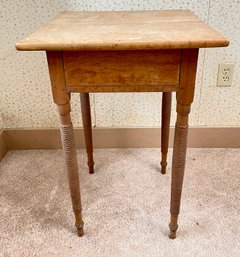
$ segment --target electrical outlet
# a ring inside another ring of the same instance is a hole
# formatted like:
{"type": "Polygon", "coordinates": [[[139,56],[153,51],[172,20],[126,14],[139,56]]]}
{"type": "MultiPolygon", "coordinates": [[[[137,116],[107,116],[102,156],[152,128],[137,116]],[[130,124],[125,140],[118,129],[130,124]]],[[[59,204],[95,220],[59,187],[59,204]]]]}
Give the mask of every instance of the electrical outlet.
{"type": "Polygon", "coordinates": [[[230,86],[232,85],[233,73],[234,63],[220,63],[218,69],[218,75],[217,86],[230,86]]]}

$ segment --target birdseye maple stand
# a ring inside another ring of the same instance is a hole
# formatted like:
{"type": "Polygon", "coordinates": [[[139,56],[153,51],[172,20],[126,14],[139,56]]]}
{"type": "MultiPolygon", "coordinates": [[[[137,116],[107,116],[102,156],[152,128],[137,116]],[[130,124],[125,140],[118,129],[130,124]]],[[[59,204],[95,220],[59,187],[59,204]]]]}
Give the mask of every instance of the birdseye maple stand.
{"type": "Polygon", "coordinates": [[[178,225],[178,221],[187,147],[188,119],[193,100],[199,48],[227,46],[229,43],[227,39],[211,28],[190,11],[168,10],[164,11],[110,12],[62,12],[58,16],[23,40],[16,44],[16,49],[24,51],[46,51],[52,88],[53,99],[56,104],[60,119],[60,127],[62,144],[66,165],[73,209],[77,231],[80,237],[84,234],[77,158],[71,116],[70,93],[80,93],[83,123],[88,160],[89,172],[94,174],[91,115],[90,110],[89,93],[135,92],[163,92],[162,105],[162,132],[161,149],[162,153],[161,166],[161,173],[166,173],[171,103],[172,92],[176,92],[177,104],[177,118],[175,128],[172,168],[171,199],[170,208],[171,217],[170,222],[170,238],[175,238],[178,225]]]}

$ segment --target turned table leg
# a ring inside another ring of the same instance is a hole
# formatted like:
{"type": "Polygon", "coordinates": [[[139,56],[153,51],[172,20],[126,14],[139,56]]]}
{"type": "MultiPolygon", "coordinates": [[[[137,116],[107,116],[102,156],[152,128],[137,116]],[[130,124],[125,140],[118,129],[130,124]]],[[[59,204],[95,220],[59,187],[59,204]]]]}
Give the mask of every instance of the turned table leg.
{"type": "Polygon", "coordinates": [[[171,218],[169,226],[170,230],[170,234],[169,237],[173,239],[176,238],[176,232],[178,228],[178,214],[179,216],[181,198],[183,182],[185,165],[186,153],[187,147],[188,125],[188,118],[192,101],[193,101],[195,80],[198,56],[198,49],[187,49],[182,51],[181,70],[179,90],[177,93],[177,119],[175,127],[175,132],[173,153],[172,168],[171,198],[170,209],[171,214],[171,218]]]}
{"type": "Polygon", "coordinates": [[[92,133],[91,115],[90,102],[89,97],[89,93],[80,93],[81,105],[82,113],[82,117],[84,132],[85,140],[87,155],[88,159],[89,173],[94,173],[94,169],[93,152],[92,133]]]}
{"type": "Polygon", "coordinates": [[[161,133],[161,151],[162,155],[161,156],[161,173],[164,174],[166,173],[167,159],[168,148],[169,138],[170,121],[171,111],[171,105],[172,93],[170,92],[163,92],[162,99],[162,114],[161,133]]]}
{"type": "Polygon", "coordinates": [[[182,189],[184,173],[185,166],[186,152],[187,146],[188,124],[188,114],[190,110],[190,106],[185,106],[178,104],[177,107],[177,112],[178,112],[176,125],[175,126],[175,130],[174,149],[173,153],[172,172],[171,200],[171,205],[170,209],[171,215],[171,219],[169,227],[170,227],[170,238],[176,238],[176,231],[178,227],[177,223],[180,206],[180,204],[182,189]]]}
{"type": "Polygon", "coordinates": [[[75,216],[77,232],[79,236],[83,236],[84,232],[83,231],[83,226],[82,213],[81,215],[82,210],[81,199],[80,194],[79,179],[77,159],[76,149],[75,147],[73,127],[71,120],[70,113],[70,105],[69,103],[65,105],[58,105],[58,110],[60,117],[60,128],[62,144],[65,161],[67,170],[69,186],[70,190],[71,197],[73,210],[75,216]]]}
{"type": "Polygon", "coordinates": [[[77,230],[78,236],[83,236],[84,232],[83,230],[82,209],[80,191],[78,170],[77,157],[74,138],[73,127],[71,120],[70,113],[71,110],[70,105],[70,95],[66,92],[65,83],[65,75],[64,71],[63,64],[62,52],[58,51],[48,51],[47,56],[49,71],[51,82],[53,99],[57,106],[58,111],[60,118],[60,128],[62,143],[63,151],[65,159],[66,166],[71,197],[73,210],[75,217],[75,223],[77,230]]]}

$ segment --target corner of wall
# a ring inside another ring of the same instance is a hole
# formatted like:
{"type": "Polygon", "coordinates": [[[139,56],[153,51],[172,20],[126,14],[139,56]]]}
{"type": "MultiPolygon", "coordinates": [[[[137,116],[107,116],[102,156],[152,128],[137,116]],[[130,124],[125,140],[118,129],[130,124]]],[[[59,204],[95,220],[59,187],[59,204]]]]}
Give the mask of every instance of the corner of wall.
{"type": "Polygon", "coordinates": [[[2,129],[0,129],[0,162],[6,154],[8,150],[7,144],[5,131],[2,129]]]}

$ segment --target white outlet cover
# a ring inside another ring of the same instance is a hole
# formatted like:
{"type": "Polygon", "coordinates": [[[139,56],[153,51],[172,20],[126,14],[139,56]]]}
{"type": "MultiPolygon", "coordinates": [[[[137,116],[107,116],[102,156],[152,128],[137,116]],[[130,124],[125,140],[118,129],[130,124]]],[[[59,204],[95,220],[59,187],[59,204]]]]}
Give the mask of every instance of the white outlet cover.
{"type": "Polygon", "coordinates": [[[230,86],[232,85],[233,75],[234,63],[220,63],[218,69],[218,73],[217,86],[230,86]]]}

